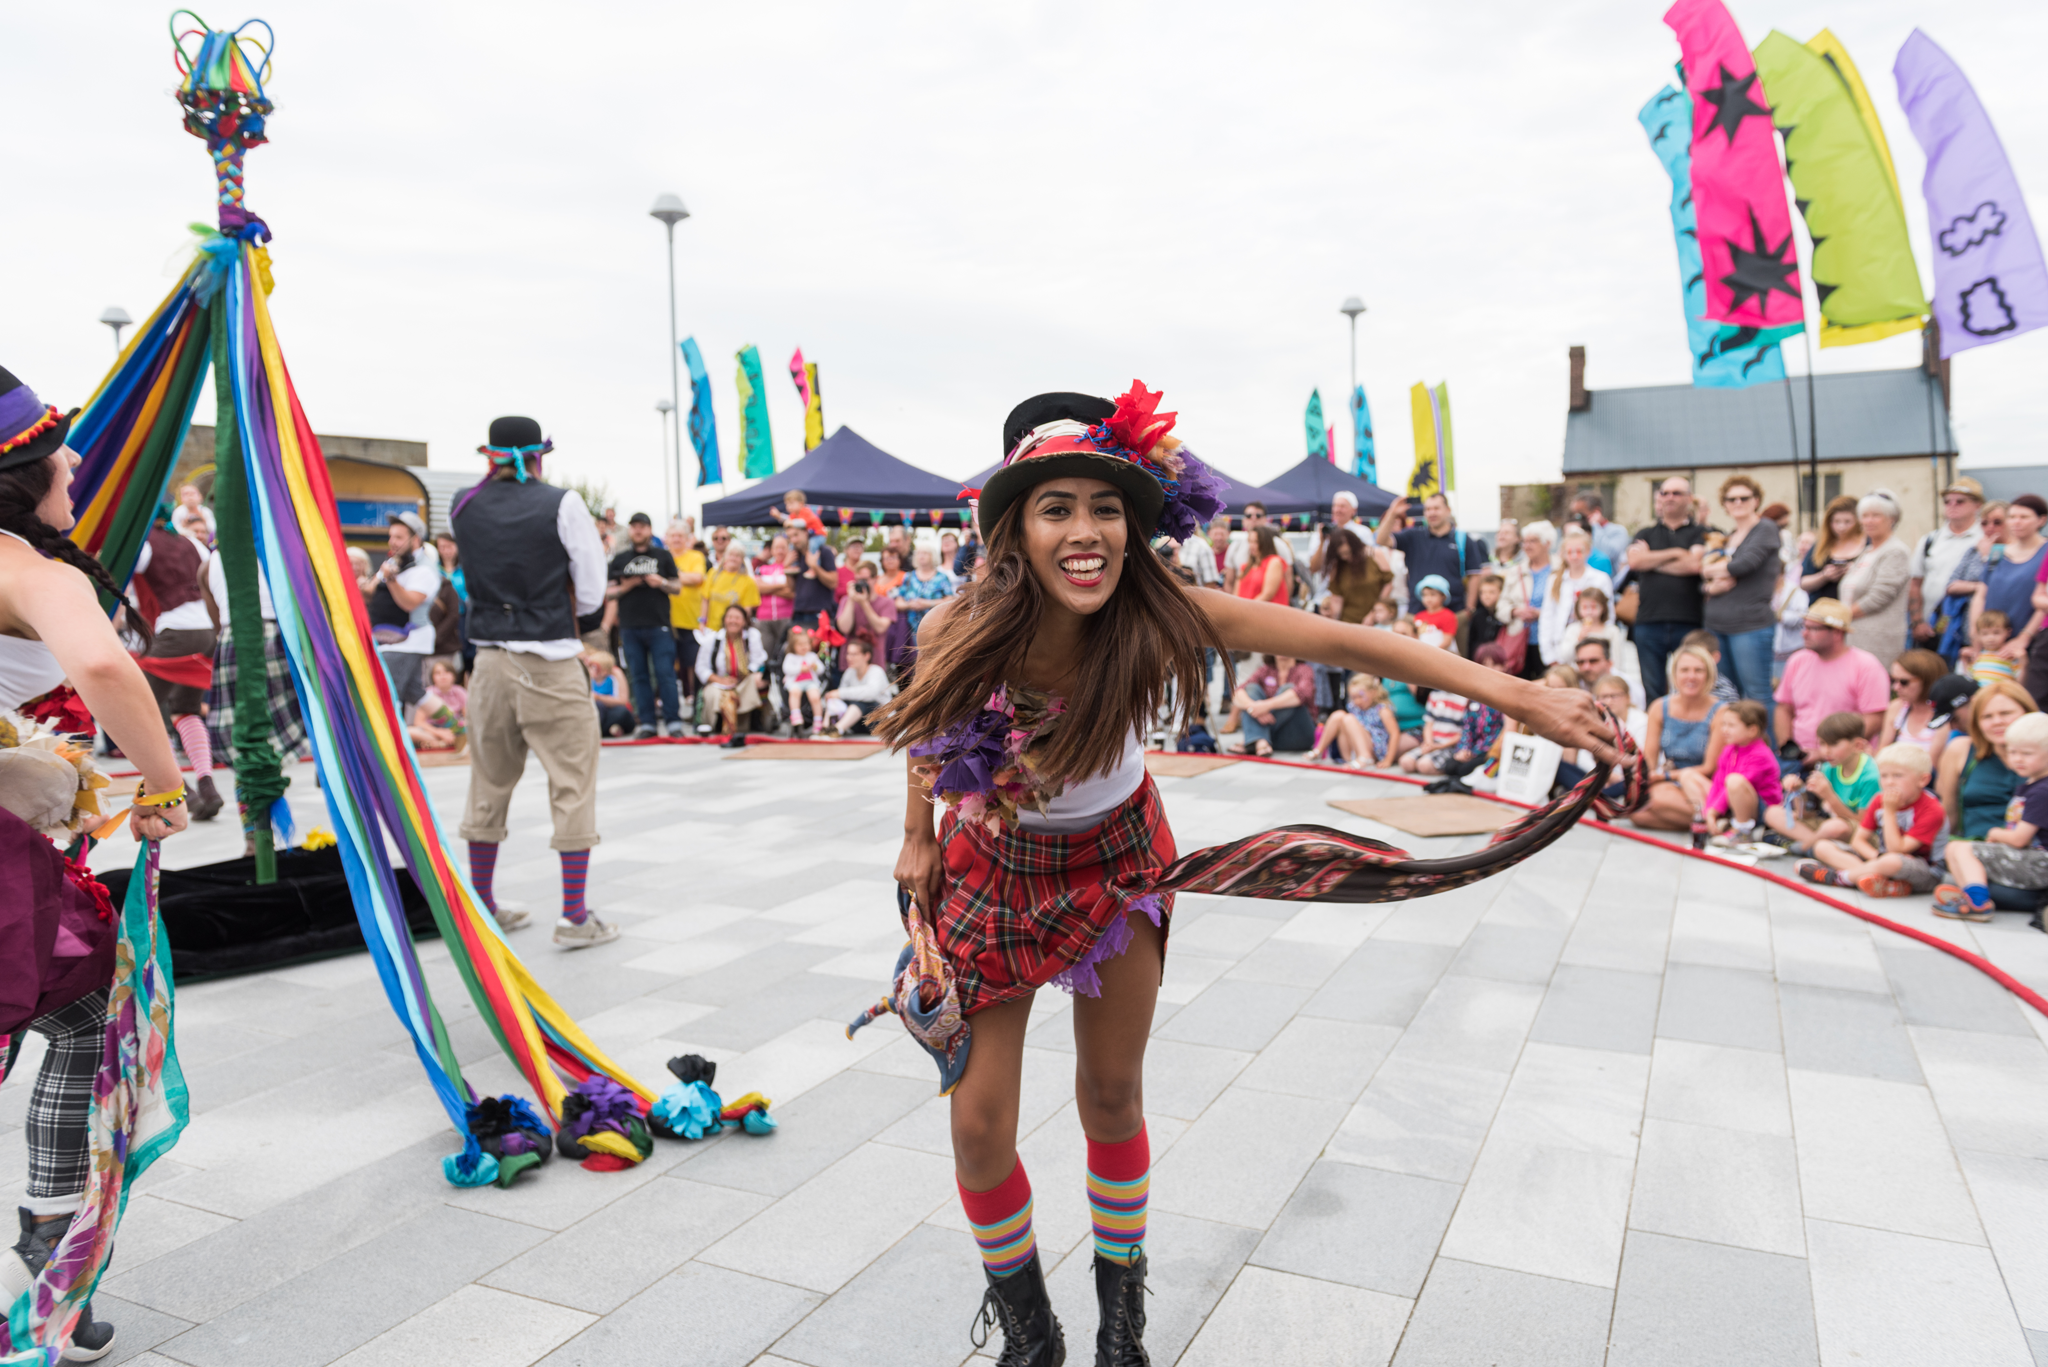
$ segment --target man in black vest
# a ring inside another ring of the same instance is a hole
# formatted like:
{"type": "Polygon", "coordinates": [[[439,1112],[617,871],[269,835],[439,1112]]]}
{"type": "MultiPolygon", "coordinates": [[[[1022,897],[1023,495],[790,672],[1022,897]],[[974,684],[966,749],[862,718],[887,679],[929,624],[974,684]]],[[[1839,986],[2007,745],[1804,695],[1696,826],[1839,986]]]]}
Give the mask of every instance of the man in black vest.
{"type": "Polygon", "coordinates": [[[503,928],[512,930],[528,921],[527,911],[497,907],[491,888],[499,844],[506,838],[508,805],[531,750],[547,773],[554,835],[562,869],[563,907],[553,941],[571,949],[609,942],[620,932],[587,911],[584,895],[590,849],[598,842],[595,815],[600,734],[575,618],[602,605],[608,572],[602,544],[580,495],[542,482],[541,459],[553,446],[530,417],[501,417],[490,424],[488,444],[478,449],[492,461],[490,476],[458,498],[450,518],[462,555],[471,606],[468,631],[477,651],[467,708],[473,775],[461,835],[468,841],[472,882],[503,928]]]}

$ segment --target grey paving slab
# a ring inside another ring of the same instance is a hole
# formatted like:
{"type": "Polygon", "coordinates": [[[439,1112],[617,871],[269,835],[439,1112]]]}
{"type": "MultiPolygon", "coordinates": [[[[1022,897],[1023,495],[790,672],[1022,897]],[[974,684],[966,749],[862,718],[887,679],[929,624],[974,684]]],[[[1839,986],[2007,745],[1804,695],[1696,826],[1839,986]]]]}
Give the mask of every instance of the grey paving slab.
{"type": "Polygon", "coordinates": [[[1393,1027],[1296,1016],[1238,1079],[1247,1088],[1350,1103],[1357,1098],[1401,1034],[1393,1027]]]}
{"type": "Polygon", "coordinates": [[[1211,1046],[1256,1051],[1265,1048],[1312,994],[1304,987],[1227,978],[1210,986],[1178,1012],[1158,1034],[1161,1038],[1211,1046]]]}
{"type": "Polygon", "coordinates": [[[1397,1367],[1469,1367],[1482,1363],[1495,1367],[1599,1367],[1604,1358],[1614,1294],[1605,1289],[1440,1258],[1434,1266],[1393,1360],[1397,1367]]]}
{"type": "Polygon", "coordinates": [[[115,1330],[115,1341],[109,1354],[98,1361],[109,1367],[158,1356],[150,1351],[193,1327],[188,1322],[108,1294],[95,1294],[93,1304],[94,1318],[112,1325],[115,1330]]]}
{"type": "Polygon", "coordinates": [[[770,1197],[679,1178],[660,1178],[548,1239],[481,1278],[484,1285],[597,1314],[609,1313],[768,1205],[770,1197]]]}
{"type": "Polygon", "coordinates": [[[1786,1367],[1819,1363],[1811,1288],[1804,1260],[1637,1231],[1630,1234],[1624,1256],[1607,1361],[1608,1367],[1717,1367],[1752,1363],[1786,1367]]]}
{"type": "Polygon", "coordinates": [[[1642,889],[1642,896],[1610,893],[1597,886],[1579,912],[1559,960],[1563,963],[1633,972],[1661,972],[1667,958],[1672,906],[1669,898],[1655,899],[1653,888],[1642,889]]]}
{"type": "Polygon", "coordinates": [[[1672,963],[1666,971],[1657,1028],[1660,1037],[1775,1051],[1782,1048],[1775,988],[1769,973],[1730,967],[1672,963]]]}
{"type": "Polygon", "coordinates": [[[1851,1362],[1872,1367],[1914,1367],[1934,1363],[1967,1363],[1974,1367],[2033,1367],[2033,1354],[1988,1250],[1959,1243],[1814,1219],[1809,1221],[1809,1261],[1820,1356],[1824,1363],[1851,1362]]]}
{"type": "Polygon", "coordinates": [[[1326,1153],[1332,1159],[1461,1183],[1467,1178],[1506,1088],[1510,1074],[1394,1059],[1385,1063],[1329,1141],[1326,1153]]]}
{"type": "Polygon", "coordinates": [[[2011,992],[1975,968],[1946,954],[1879,946],[1878,952],[1907,1025],[2025,1036],[2033,1033],[2022,1014],[2023,1008],[2011,992]]]}
{"type": "Polygon", "coordinates": [[[2048,1160],[1964,1150],[1960,1155],[1965,1177],[2021,1323],[2027,1327],[2048,1326],[2048,1250],[2039,1234],[2048,1224],[2048,1160]]]}
{"type": "Polygon", "coordinates": [[[1455,948],[1441,945],[1372,939],[1357,948],[1302,1008],[1302,1014],[1401,1027],[1407,1026],[1455,956],[1455,948]]]}
{"type": "Polygon", "coordinates": [[[1458,1185],[1325,1160],[1311,1168],[1250,1259],[1256,1265],[1410,1298],[1418,1295],[1461,1194],[1458,1185]]]}
{"type": "Polygon", "coordinates": [[[691,1181],[733,1187],[777,1197],[787,1194],[930,1099],[935,1088],[931,1082],[848,1072],[829,1079],[784,1106],[775,1107],[779,1129],[761,1143],[724,1145],[692,1163],[687,1174],[691,1181]]]}
{"type": "MultiPolygon", "coordinates": [[[[1153,1038],[1146,1048],[1144,1086],[1146,1111],[1193,1121],[1258,1055],[1243,1049],[1224,1049],[1167,1038],[1153,1038]]],[[[1068,1096],[1073,1094],[1071,1067],[1066,1078],[1068,1096]]]]}
{"type": "Polygon", "coordinates": [[[1805,1252],[1796,1152],[1790,1137],[1749,1133],[1663,1120],[1645,1120],[1629,1218],[1630,1228],[1802,1258],[1805,1252]]]}
{"type": "Polygon", "coordinates": [[[1196,1121],[1152,1171],[1151,1202],[1154,1208],[1258,1228],[1266,1226],[1281,1209],[1346,1112],[1343,1104],[1253,1091],[1233,1085],[1196,1121]]]}
{"type": "Polygon", "coordinates": [[[1674,1040],[1658,1040],[1654,1053],[1645,1116],[1763,1134],[1791,1136],[1792,1128],[1783,1057],[1773,1053],[1674,1040]]]}
{"type": "Polygon", "coordinates": [[[1453,974],[1518,983],[1542,984],[1548,981],[1565,939],[1565,930],[1481,923],[1467,938],[1448,971],[1453,974]]]}
{"type": "MultiPolygon", "coordinates": [[[[968,1335],[986,1285],[972,1237],[931,1225],[920,1225],[867,1267],[839,1293],[804,1318],[774,1344],[775,1354],[812,1367],[866,1367],[881,1363],[911,1367],[952,1367],[974,1351],[968,1335]]],[[[1055,1307],[1069,1323],[1066,1333],[1070,1357],[1077,1357],[1080,1306],[1055,1307]]]]}
{"type": "Polygon", "coordinates": [[[1662,983],[1660,975],[1573,964],[1557,966],[1530,1030],[1530,1040],[1648,1054],[1654,1039],[1662,983]]]}
{"type": "Polygon", "coordinates": [[[1915,1026],[1908,1031],[1925,1070],[1949,1137],[1960,1148],[2048,1159],[2048,1049],[2041,1040],[1915,1026]]]}
{"type": "Polygon", "coordinates": [[[434,1204],[372,1244],[353,1249],[162,1344],[165,1354],[198,1367],[319,1367],[370,1340],[541,1241],[541,1230],[434,1204]],[[278,1332],[281,1325],[292,1326],[289,1335],[278,1332]]]}
{"type": "Polygon", "coordinates": [[[1892,1082],[1796,1069],[1788,1071],[1804,1214],[1811,1220],[1832,1221],[1981,1246],[1986,1240],[1942,1121],[1926,1088],[1892,1082]]]}
{"type": "Polygon", "coordinates": [[[673,1345],[677,1361],[686,1358],[695,1367],[745,1367],[822,1299],[818,1295],[788,1285],[693,1262],[644,1291],[541,1360],[541,1367],[611,1367],[621,1361],[645,1358],[651,1344],[673,1345]]]}
{"type": "Polygon", "coordinates": [[[1894,997],[1831,988],[1786,983],[1779,988],[1786,1066],[1911,1083],[1923,1082],[1921,1070],[1894,997]]]}
{"type": "Polygon", "coordinates": [[[1284,1362],[1309,1367],[1377,1367],[1390,1359],[1411,1302],[1374,1292],[1257,1268],[1247,1268],[1238,1278],[1180,1361],[1186,1367],[1228,1367],[1252,1361],[1284,1362]]]}
{"type": "Polygon", "coordinates": [[[1348,957],[1342,947],[1279,938],[1276,934],[1242,957],[1225,975],[1230,978],[1278,984],[1313,991],[1322,985],[1348,957]]]}
{"type": "MultiPolygon", "coordinates": [[[[1240,1272],[1259,1239],[1258,1230],[1175,1214],[1154,1208],[1148,1213],[1147,1248],[1149,1297],[1145,1343],[1156,1364],[1176,1362],[1240,1272]]],[[[1098,1322],[1092,1270],[1092,1240],[1083,1238],[1060,1261],[1048,1276],[1049,1294],[1066,1327],[1070,1364],[1093,1362],[1093,1337],[1098,1322]]]]}
{"type": "Polygon", "coordinates": [[[1540,986],[1447,975],[1435,987],[1396,1048],[1394,1057],[1407,1061],[1495,1071],[1511,1070],[1519,1055],[1544,991],[1540,986]]]}
{"type": "Polygon", "coordinates": [[[593,1314],[477,1285],[468,1285],[338,1359],[339,1367],[408,1367],[426,1358],[449,1367],[491,1367],[508,1362],[531,1363],[593,1323],[593,1314]]]}

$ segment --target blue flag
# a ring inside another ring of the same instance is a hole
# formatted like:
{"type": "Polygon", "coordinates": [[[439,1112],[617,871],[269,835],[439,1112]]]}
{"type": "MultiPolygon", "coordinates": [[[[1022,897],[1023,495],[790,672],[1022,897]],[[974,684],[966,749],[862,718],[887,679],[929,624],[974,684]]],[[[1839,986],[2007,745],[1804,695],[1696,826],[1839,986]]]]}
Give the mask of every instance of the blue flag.
{"type": "Polygon", "coordinates": [[[1353,474],[1371,483],[1377,484],[1377,464],[1371,420],[1364,387],[1360,385],[1355,388],[1351,402],[1354,425],[1354,441],[1355,457],[1353,474]]]}
{"type": "Polygon", "coordinates": [[[699,487],[723,483],[717,431],[708,374],[694,337],[683,339],[680,346],[692,380],[693,405],[688,418],[688,431],[699,460],[699,487]]]}
{"type": "Polygon", "coordinates": [[[1305,415],[1308,455],[1312,458],[1334,460],[1334,453],[1330,448],[1329,434],[1324,419],[1319,389],[1312,391],[1305,415]]]}
{"type": "Polygon", "coordinates": [[[1685,93],[1669,85],[1640,110],[1638,118],[1673,184],[1670,212],[1676,238],[1694,386],[1737,388],[1786,378],[1779,342],[1804,330],[1800,325],[1765,330],[1731,326],[1707,319],[1703,260],[1698,240],[1691,187],[1690,151],[1692,103],[1685,93]]]}

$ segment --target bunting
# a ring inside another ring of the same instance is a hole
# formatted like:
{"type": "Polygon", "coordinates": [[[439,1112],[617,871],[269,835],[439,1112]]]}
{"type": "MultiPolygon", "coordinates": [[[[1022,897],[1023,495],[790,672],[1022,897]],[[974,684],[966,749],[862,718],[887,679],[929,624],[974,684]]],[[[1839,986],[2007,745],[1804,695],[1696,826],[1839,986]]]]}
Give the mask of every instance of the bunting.
{"type": "Polygon", "coordinates": [[[1881,154],[1845,73],[1855,71],[1844,49],[1828,35],[1834,55],[1827,55],[1774,29],[1755,50],[1755,60],[1784,142],[1787,170],[1813,246],[1809,268],[1819,302],[1822,346],[1853,345],[1919,329],[1928,307],[1911,251],[1905,216],[1887,154],[1881,154]]]}
{"type": "Polygon", "coordinates": [[[742,478],[755,479],[774,475],[776,467],[761,364],[758,349],[749,343],[737,353],[737,382],[741,420],[741,447],[738,457],[742,478]]]}
{"type": "Polygon", "coordinates": [[[688,419],[688,431],[699,461],[698,487],[724,483],[710,379],[697,343],[692,335],[679,343],[692,381],[693,402],[688,419]]]}
{"type": "Polygon", "coordinates": [[[1695,222],[1690,165],[1689,104],[1681,89],[1668,85],[1640,109],[1638,118],[1671,183],[1670,215],[1674,231],[1694,386],[1734,388],[1786,378],[1779,340],[1802,330],[1798,325],[1768,330],[1732,327],[1707,320],[1704,274],[1695,222]]]}
{"type": "Polygon", "coordinates": [[[805,419],[805,451],[814,449],[824,441],[821,395],[818,388],[817,367],[815,363],[806,364],[799,346],[789,362],[789,371],[804,407],[805,419]]]}
{"type": "Polygon", "coordinates": [[[1693,100],[1690,148],[1693,206],[1704,270],[1707,319],[1740,327],[1803,326],[1804,316],[1797,254],[1769,106],[1738,27],[1720,0],[1678,0],[1664,16],[1680,42],[1686,86],[1693,100]]]}
{"type": "Polygon", "coordinates": [[[2014,337],[2048,324],[2048,267],[2013,169],[1987,113],[1967,79],[1946,52],[1916,28],[1902,47],[1894,66],[1901,104],[1927,158],[1923,189],[1930,218],[1935,283],[1933,309],[1939,328],[1941,356],[2014,337]]]}
{"type": "Polygon", "coordinates": [[[1351,399],[1354,433],[1354,467],[1352,473],[1370,483],[1377,484],[1378,476],[1373,434],[1365,390],[1361,384],[1354,388],[1351,399]]]}

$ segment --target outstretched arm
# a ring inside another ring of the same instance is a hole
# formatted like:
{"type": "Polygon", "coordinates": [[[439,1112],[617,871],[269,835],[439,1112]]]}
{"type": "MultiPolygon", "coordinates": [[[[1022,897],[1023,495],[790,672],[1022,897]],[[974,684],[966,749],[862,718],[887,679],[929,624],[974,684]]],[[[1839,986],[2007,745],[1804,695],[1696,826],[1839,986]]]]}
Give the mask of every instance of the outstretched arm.
{"type": "Polygon", "coordinates": [[[1252,602],[1213,592],[1195,592],[1190,598],[1209,618],[1226,647],[1235,651],[1275,654],[1367,672],[1427,688],[1448,690],[1494,707],[1566,749],[1588,749],[1606,764],[1617,761],[1611,728],[1588,695],[1572,690],[1548,690],[1395,633],[1350,625],[1277,604],[1252,602]]]}

